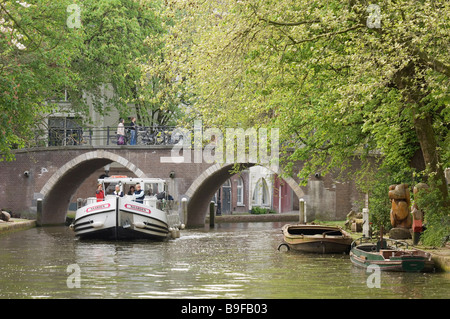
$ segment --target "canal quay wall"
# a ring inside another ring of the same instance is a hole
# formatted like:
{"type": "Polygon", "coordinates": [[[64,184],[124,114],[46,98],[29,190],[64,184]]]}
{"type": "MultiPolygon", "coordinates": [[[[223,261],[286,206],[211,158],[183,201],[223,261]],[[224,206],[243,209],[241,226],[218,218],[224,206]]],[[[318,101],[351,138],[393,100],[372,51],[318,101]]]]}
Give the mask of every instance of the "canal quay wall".
{"type": "Polygon", "coordinates": [[[0,235],[1,235],[17,231],[25,230],[33,228],[37,226],[36,221],[37,220],[31,220],[16,218],[10,218],[10,220],[8,221],[4,221],[0,220],[0,235]]]}

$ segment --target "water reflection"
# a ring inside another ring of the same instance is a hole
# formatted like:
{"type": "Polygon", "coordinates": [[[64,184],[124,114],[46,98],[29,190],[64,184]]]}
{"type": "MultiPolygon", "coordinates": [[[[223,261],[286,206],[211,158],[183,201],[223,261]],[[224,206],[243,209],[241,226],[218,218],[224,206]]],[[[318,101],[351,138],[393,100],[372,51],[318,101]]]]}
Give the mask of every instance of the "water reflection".
{"type": "Polygon", "coordinates": [[[0,298],[445,298],[449,298],[450,277],[446,274],[381,273],[381,288],[368,288],[366,282],[368,273],[351,265],[348,255],[317,255],[294,252],[279,252],[277,248],[282,238],[281,230],[282,223],[244,223],[240,224],[220,224],[214,229],[184,230],[181,238],[164,242],[135,241],[123,242],[91,241],[80,241],[65,227],[37,228],[1,237],[0,262],[2,269],[8,269],[0,279],[0,298]],[[67,284],[68,275],[67,266],[76,263],[80,268],[81,288],[69,288],[67,284]]]}

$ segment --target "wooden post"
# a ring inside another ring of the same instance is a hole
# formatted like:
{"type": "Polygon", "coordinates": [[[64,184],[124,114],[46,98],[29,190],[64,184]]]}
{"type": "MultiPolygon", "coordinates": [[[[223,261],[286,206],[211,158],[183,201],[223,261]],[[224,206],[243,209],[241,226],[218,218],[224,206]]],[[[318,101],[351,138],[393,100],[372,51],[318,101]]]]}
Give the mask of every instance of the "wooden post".
{"type": "Polygon", "coordinates": [[[363,236],[366,237],[370,237],[369,230],[369,210],[368,208],[364,208],[362,209],[363,219],[363,236]]]}
{"type": "Polygon", "coordinates": [[[40,226],[41,226],[42,218],[42,209],[43,207],[42,202],[42,198],[38,198],[37,201],[36,206],[37,204],[37,225],[40,226]]]}
{"type": "Polygon", "coordinates": [[[301,224],[305,224],[305,202],[303,198],[302,198],[300,199],[299,200],[299,223],[301,224]]]}
{"type": "Polygon", "coordinates": [[[181,202],[181,206],[182,210],[183,221],[186,226],[187,222],[187,198],[182,198],[181,202]]]}
{"type": "Polygon", "coordinates": [[[214,227],[215,223],[215,205],[214,201],[211,201],[210,204],[210,219],[209,221],[210,227],[214,227]]]}

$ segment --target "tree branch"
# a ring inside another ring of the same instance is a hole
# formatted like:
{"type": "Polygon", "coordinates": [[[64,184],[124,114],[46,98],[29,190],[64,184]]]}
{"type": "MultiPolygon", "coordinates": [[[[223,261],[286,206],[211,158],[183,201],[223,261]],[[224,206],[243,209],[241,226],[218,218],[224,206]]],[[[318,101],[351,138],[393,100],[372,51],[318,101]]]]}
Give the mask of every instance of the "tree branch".
{"type": "Polygon", "coordinates": [[[314,37],[308,39],[296,40],[291,38],[292,41],[294,41],[294,44],[300,44],[306,42],[311,42],[324,37],[334,36],[340,34],[346,33],[350,31],[355,30],[366,26],[364,25],[359,24],[354,26],[343,30],[321,34],[314,37]]]}
{"type": "Polygon", "coordinates": [[[259,17],[257,18],[261,21],[263,21],[273,25],[280,26],[296,26],[305,24],[309,24],[321,22],[320,21],[319,19],[309,20],[305,20],[297,22],[279,22],[270,20],[265,18],[259,17]]]}
{"type": "Polygon", "coordinates": [[[414,50],[413,48],[413,53],[419,57],[421,62],[435,71],[443,74],[447,76],[450,76],[450,66],[443,63],[426,54],[425,52],[418,50],[420,49],[415,48],[414,50]]]}

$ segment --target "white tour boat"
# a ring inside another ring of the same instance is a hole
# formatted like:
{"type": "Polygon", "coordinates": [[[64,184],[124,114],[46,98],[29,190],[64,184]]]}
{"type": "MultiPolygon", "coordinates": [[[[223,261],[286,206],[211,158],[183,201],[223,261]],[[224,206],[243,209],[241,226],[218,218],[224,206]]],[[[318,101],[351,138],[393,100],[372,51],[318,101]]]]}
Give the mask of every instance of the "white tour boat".
{"type": "Polygon", "coordinates": [[[90,197],[86,199],[86,205],[77,209],[74,221],[70,226],[79,238],[126,239],[143,238],[161,240],[171,237],[176,239],[180,234],[180,230],[185,227],[181,222],[177,211],[172,210],[173,201],[167,191],[165,180],[157,178],[132,178],[124,176],[113,176],[97,180],[102,186],[106,195],[104,199],[99,201],[96,197],[90,197]],[[129,188],[140,183],[141,188],[145,193],[145,197],[141,203],[137,201],[134,194],[127,195],[129,188]],[[113,194],[116,185],[120,185],[120,191],[124,193],[123,197],[113,194]]]}

